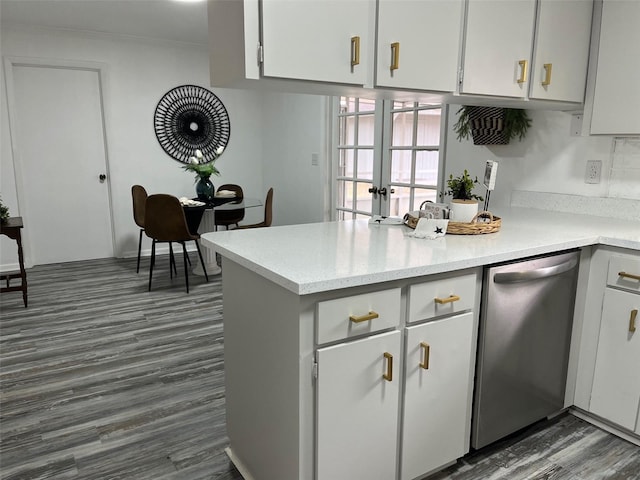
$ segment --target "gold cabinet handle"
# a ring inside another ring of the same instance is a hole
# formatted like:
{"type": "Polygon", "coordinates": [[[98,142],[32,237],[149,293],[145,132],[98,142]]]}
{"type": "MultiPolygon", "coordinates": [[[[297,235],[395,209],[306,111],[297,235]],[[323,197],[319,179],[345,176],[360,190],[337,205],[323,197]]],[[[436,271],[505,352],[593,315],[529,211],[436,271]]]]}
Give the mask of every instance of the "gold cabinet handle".
{"type": "Polygon", "coordinates": [[[435,303],[440,304],[445,304],[455,302],[460,300],[460,297],[456,295],[450,295],[449,297],[442,299],[444,298],[435,297],[434,299],[435,303]]]}
{"type": "Polygon", "coordinates": [[[370,311],[369,313],[361,316],[351,315],[349,317],[350,321],[357,323],[368,321],[379,317],[378,313],[374,311],[370,311]]]}
{"type": "Polygon", "coordinates": [[[518,78],[517,83],[521,84],[526,82],[527,80],[527,73],[528,61],[526,60],[520,60],[518,63],[520,67],[521,70],[519,80],[518,78]]]}
{"type": "Polygon", "coordinates": [[[549,86],[551,83],[552,67],[552,63],[548,63],[543,65],[543,67],[545,71],[545,77],[543,81],[542,82],[542,86],[549,86]]]}
{"type": "Polygon", "coordinates": [[[624,278],[628,278],[636,280],[640,280],[640,275],[632,274],[622,271],[618,273],[619,276],[624,278]]]}
{"type": "Polygon", "coordinates": [[[429,369],[430,348],[429,344],[425,342],[420,342],[420,346],[423,350],[423,358],[419,366],[424,369],[429,369]]]}
{"type": "Polygon", "coordinates": [[[636,327],[635,322],[638,312],[638,308],[631,311],[631,313],[629,323],[629,333],[630,331],[632,333],[636,331],[636,327]]]}
{"type": "Polygon", "coordinates": [[[392,71],[397,70],[399,67],[399,50],[400,46],[399,42],[393,42],[395,43],[391,43],[391,51],[392,59],[390,69],[392,71]]]}
{"type": "Polygon", "coordinates": [[[359,65],[360,61],[360,36],[352,36],[351,39],[351,67],[359,65]]]}
{"type": "Polygon", "coordinates": [[[391,353],[386,352],[383,354],[383,358],[386,362],[386,373],[383,374],[383,378],[388,381],[391,382],[393,378],[393,357],[391,353]]]}

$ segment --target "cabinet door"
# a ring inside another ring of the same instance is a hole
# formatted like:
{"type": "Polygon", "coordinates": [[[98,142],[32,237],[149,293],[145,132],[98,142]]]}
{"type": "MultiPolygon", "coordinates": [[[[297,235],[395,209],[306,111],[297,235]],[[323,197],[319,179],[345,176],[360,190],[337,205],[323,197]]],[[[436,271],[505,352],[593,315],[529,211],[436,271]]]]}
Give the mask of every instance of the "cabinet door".
{"type": "Polygon", "coordinates": [[[637,331],[633,332],[631,321],[632,310],[640,310],[640,295],[607,288],[605,292],[593,385],[589,411],[630,430],[635,430],[640,398],[640,375],[638,369],[640,365],[640,314],[635,322],[637,331]]]}
{"type": "Polygon", "coordinates": [[[583,103],[584,98],[589,53],[593,0],[540,0],[538,10],[538,20],[536,30],[536,42],[531,77],[531,98],[575,102],[583,103]]]}
{"type": "Polygon", "coordinates": [[[392,479],[396,477],[397,429],[401,364],[400,359],[400,332],[396,331],[317,350],[318,375],[317,383],[317,480],[392,479]]]}
{"type": "Polygon", "coordinates": [[[408,328],[407,333],[405,394],[403,423],[401,476],[402,480],[409,480],[461,457],[468,451],[470,414],[472,363],[473,313],[469,313],[408,328]]]}
{"type": "Polygon", "coordinates": [[[532,42],[535,22],[535,0],[506,1],[502,0],[469,0],[468,6],[464,50],[462,93],[516,97],[525,97],[527,92],[532,42]]]}
{"type": "Polygon", "coordinates": [[[393,87],[453,92],[456,88],[462,14],[462,0],[434,0],[423,2],[412,0],[380,0],[378,6],[378,29],[376,85],[393,87]]]}
{"type": "Polygon", "coordinates": [[[640,43],[640,1],[604,0],[603,5],[601,29],[591,127],[591,134],[640,134],[640,117],[637,113],[637,107],[640,103],[640,56],[637,51],[637,47],[640,43]]]}
{"type": "Polygon", "coordinates": [[[364,85],[367,79],[368,53],[372,46],[372,37],[369,32],[370,16],[374,6],[370,0],[357,1],[325,0],[262,0],[262,11],[263,76],[364,85]]]}

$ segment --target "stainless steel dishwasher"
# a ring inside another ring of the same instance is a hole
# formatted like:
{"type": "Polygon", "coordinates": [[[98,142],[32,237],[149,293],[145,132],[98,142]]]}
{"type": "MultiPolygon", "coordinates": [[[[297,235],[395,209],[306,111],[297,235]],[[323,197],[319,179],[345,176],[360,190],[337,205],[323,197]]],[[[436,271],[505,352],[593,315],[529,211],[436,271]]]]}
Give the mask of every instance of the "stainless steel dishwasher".
{"type": "Polygon", "coordinates": [[[563,409],[578,268],[579,251],[534,258],[485,268],[480,324],[472,429],[472,446],[477,449],[563,409]]]}

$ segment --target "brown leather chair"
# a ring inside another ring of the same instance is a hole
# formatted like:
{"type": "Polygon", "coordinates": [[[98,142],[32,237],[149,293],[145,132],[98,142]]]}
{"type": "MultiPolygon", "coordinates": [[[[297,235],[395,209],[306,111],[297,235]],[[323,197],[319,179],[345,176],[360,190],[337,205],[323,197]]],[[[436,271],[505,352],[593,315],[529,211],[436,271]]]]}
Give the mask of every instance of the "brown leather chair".
{"type": "MultiPolygon", "coordinates": [[[[188,266],[189,262],[185,242],[194,240],[207,283],[208,277],[198,240],[200,235],[191,233],[188,228],[183,208],[177,197],[165,194],[156,194],[148,196],[145,207],[145,234],[152,239],[152,248],[149,279],[149,292],[151,288],[152,276],[155,262],[155,251],[156,243],[165,242],[171,246],[171,242],[181,243],[183,250],[186,289],[189,293],[188,266]]],[[[175,261],[171,251],[170,260],[170,270],[175,268],[175,261]]]]}
{"type": "MultiPolygon", "coordinates": [[[[228,230],[230,225],[236,225],[237,228],[239,222],[243,220],[245,216],[245,208],[238,208],[240,209],[228,210],[218,210],[214,212],[215,218],[214,217],[215,230],[219,226],[223,226],[228,230]]],[[[242,186],[234,184],[222,184],[217,190],[218,192],[222,190],[227,190],[235,192],[235,199],[244,199],[242,186]]]]}
{"type": "Polygon", "coordinates": [[[264,216],[264,220],[258,223],[246,225],[241,225],[237,228],[242,229],[257,228],[270,227],[272,223],[272,215],[273,193],[273,188],[270,188],[267,193],[265,203],[264,216]]]}
{"type": "Polygon", "coordinates": [[[148,196],[145,188],[140,185],[133,185],[131,189],[133,204],[133,215],[136,225],[140,228],[139,237],[136,272],[139,272],[141,253],[141,248],[143,233],[145,230],[145,204],[148,196]]]}

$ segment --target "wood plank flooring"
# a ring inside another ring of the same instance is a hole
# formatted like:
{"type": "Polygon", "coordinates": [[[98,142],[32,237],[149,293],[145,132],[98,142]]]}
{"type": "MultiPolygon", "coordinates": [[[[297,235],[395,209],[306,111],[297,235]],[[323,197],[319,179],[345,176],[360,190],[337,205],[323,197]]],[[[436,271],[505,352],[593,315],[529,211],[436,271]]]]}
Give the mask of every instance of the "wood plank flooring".
{"type": "MultiPolygon", "coordinates": [[[[38,266],[29,270],[29,309],[23,307],[21,294],[6,293],[0,299],[0,477],[4,479],[125,479],[238,480],[242,478],[223,452],[226,446],[221,282],[218,276],[205,283],[203,278],[190,275],[190,293],[186,295],[180,261],[177,278],[169,279],[168,258],[159,256],[152,292],[147,292],[148,260],[143,260],[140,274],[135,274],[135,259],[111,259],[38,266]]],[[[433,480],[501,479],[640,480],[640,449],[569,415],[532,427],[529,431],[464,457],[457,465],[433,476],[433,480]]]]}

